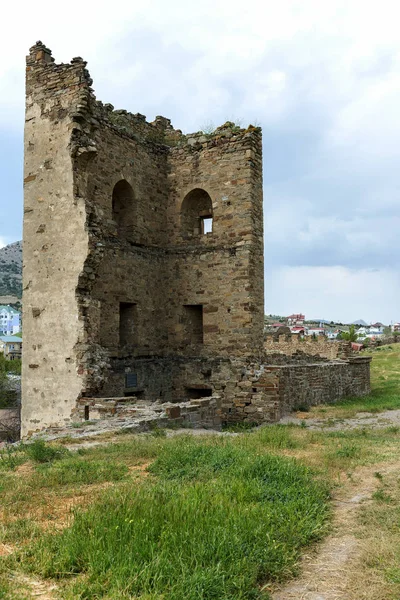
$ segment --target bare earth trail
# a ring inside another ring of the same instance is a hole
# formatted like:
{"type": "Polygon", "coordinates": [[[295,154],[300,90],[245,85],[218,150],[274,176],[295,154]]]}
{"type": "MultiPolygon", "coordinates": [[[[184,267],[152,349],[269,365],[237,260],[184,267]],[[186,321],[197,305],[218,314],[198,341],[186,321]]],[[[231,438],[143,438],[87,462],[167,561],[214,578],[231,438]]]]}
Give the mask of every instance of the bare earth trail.
{"type": "Polygon", "coordinates": [[[302,418],[291,415],[283,418],[280,422],[282,424],[295,424],[300,425],[305,423],[307,427],[313,430],[330,431],[344,431],[354,429],[361,427],[366,427],[376,429],[381,429],[390,426],[400,426],[400,409],[390,410],[377,413],[364,412],[360,412],[351,418],[337,418],[329,420],[317,417],[313,418],[309,418],[308,413],[305,413],[302,418]]]}
{"type": "Polygon", "coordinates": [[[35,577],[25,576],[21,576],[19,575],[17,579],[19,583],[27,592],[23,593],[29,593],[29,596],[24,595],[23,598],[29,598],[33,600],[37,598],[41,600],[56,600],[57,596],[53,596],[57,589],[56,585],[40,579],[35,577]]]}
{"type": "MultiPolygon", "coordinates": [[[[400,476],[400,458],[396,462],[357,468],[350,479],[337,490],[332,500],[333,510],[332,533],[310,552],[303,555],[300,567],[301,572],[299,577],[271,592],[272,600],[375,600],[374,592],[370,587],[371,582],[356,575],[363,560],[363,552],[371,540],[361,539],[355,535],[357,528],[357,521],[360,510],[372,502],[372,496],[379,486],[379,481],[376,476],[377,470],[383,477],[394,475],[400,476]],[[359,587],[354,586],[358,583],[359,587]]],[[[359,413],[353,418],[340,420],[330,426],[322,419],[315,418],[307,419],[307,427],[314,430],[331,431],[341,431],[365,427],[377,429],[400,424],[400,410],[393,410],[377,414],[359,413]]],[[[302,419],[295,417],[287,417],[280,422],[300,424],[302,419]]]]}
{"type": "Polygon", "coordinates": [[[357,527],[357,513],[364,506],[371,501],[371,497],[378,486],[378,481],[374,474],[378,469],[383,476],[396,472],[400,474],[400,459],[397,463],[381,467],[377,465],[367,468],[360,468],[356,470],[351,481],[338,491],[337,496],[333,498],[334,511],[332,527],[334,531],[310,554],[304,554],[301,566],[301,576],[272,593],[272,600],[359,600],[363,598],[374,598],[368,594],[369,581],[363,581],[364,588],[354,589],[354,573],[359,569],[364,543],[368,541],[358,539],[354,533],[357,527]]]}

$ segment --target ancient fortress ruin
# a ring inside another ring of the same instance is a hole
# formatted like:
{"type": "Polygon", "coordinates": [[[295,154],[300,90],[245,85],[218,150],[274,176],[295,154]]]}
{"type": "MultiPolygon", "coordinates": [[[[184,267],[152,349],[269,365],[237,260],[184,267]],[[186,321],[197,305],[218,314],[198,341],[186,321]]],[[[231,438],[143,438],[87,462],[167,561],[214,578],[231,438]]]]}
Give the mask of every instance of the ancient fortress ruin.
{"type": "Polygon", "coordinates": [[[24,341],[22,388],[22,434],[75,421],[133,413],[146,403],[161,406],[168,419],[212,426],[236,421],[271,422],[300,402],[332,401],[346,394],[358,395],[369,392],[369,359],[346,356],[332,360],[282,352],[280,345],[264,347],[263,325],[264,301],[261,128],[241,129],[229,122],[209,134],[184,135],[162,116],[149,123],[142,114],[132,114],[96,100],[85,62],[79,57],[66,64],[55,64],[51,51],[38,41],[27,57],[26,89],[23,305],[24,341]]]}

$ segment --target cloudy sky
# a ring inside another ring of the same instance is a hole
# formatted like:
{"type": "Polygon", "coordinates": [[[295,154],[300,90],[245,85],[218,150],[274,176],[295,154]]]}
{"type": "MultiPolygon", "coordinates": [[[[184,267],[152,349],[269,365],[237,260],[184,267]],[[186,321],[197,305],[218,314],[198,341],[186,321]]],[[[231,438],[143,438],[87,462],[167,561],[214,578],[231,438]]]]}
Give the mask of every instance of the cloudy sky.
{"type": "Polygon", "coordinates": [[[394,0],[330,0],[254,0],[250,3],[236,0],[147,0],[70,1],[58,10],[59,3],[36,5],[24,0],[0,8],[3,50],[0,65],[0,241],[5,244],[22,238],[22,152],[25,54],[35,41],[41,39],[52,51],[57,62],[67,62],[76,55],[87,60],[97,97],[118,107],[147,115],[149,121],[159,114],[170,117],[175,127],[190,132],[231,120],[262,125],[264,143],[264,186],[266,313],[285,314],[303,311],[307,317],[350,321],[361,318],[370,321],[400,320],[400,174],[399,165],[400,143],[400,5],[394,0]]]}

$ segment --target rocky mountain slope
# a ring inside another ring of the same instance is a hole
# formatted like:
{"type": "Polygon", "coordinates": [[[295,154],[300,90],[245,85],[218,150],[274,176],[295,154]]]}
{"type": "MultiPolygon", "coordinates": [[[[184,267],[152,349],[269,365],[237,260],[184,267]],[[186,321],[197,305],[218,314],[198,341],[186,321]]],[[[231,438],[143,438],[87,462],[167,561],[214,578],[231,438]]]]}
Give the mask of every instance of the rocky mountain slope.
{"type": "Polygon", "coordinates": [[[0,296],[15,296],[20,299],[22,295],[22,240],[8,245],[0,249],[0,296]]]}

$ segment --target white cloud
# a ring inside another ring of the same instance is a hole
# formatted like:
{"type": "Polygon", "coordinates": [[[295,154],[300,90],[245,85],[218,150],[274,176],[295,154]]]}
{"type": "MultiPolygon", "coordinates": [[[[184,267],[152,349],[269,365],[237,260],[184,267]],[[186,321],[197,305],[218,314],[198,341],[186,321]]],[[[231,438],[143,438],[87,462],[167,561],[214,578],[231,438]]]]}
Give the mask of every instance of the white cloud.
{"type": "Polygon", "coordinates": [[[266,281],[266,313],[287,315],[299,312],[305,313],[307,318],[342,320],[342,322],[351,322],[361,318],[370,323],[379,320],[388,324],[393,320],[398,320],[400,316],[397,299],[400,294],[400,278],[399,273],[391,270],[371,270],[367,269],[355,270],[347,269],[341,266],[331,267],[285,267],[271,271],[266,281]]]}
{"type": "MultiPolygon", "coordinates": [[[[398,92],[400,85],[400,39],[398,33],[400,6],[396,0],[334,0],[325,3],[320,0],[255,0],[252,4],[236,0],[205,0],[199,2],[151,0],[145,4],[136,0],[93,1],[71,0],[61,17],[56,10],[38,10],[25,0],[1,6],[2,41],[8,55],[0,62],[0,135],[22,136],[24,100],[24,58],[33,42],[40,39],[50,47],[57,62],[68,62],[77,54],[87,60],[97,97],[118,107],[146,114],[151,121],[157,113],[172,118],[174,126],[193,132],[208,122],[219,123],[239,116],[244,124],[255,120],[264,127],[267,281],[272,269],[284,288],[280,298],[298,296],[303,281],[309,281],[315,297],[325,297],[324,285],[335,295],[331,282],[341,276],[341,285],[350,290],[350,281],[377,283],[385,297],[395,290],[392,268],[398,265],[400,252],[398,207],[400,191],[398,139],[400,135],[398,92]],[[321,286],[312,288],[318,267],[330,276],[319,275],[321,286]],[[364,269],[379,267],[379,277],[364,269]],[[310,269],[296,278],[300,268],[310,269]]],[[[349,295],[341,295],[337,305],[347,310],[349,295]]],[[[4,194],[19,199],[20,190],[4,194]]],[[[286,313],[306,309],[293,306],[286,313]]],[[[370,297],[383,305],[379,295],[370,297]]],[[[350,296],[361,300],[352,290],[350,296]]]]}

